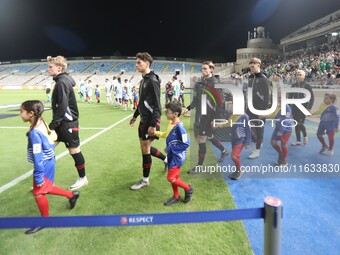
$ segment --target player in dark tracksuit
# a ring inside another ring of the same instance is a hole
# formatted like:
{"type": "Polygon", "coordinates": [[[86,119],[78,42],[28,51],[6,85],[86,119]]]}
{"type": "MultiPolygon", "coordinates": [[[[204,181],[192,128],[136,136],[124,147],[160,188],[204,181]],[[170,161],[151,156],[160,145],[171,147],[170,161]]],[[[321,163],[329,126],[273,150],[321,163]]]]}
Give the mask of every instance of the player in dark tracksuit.
{"type": "Polygon", "coordinates": [[[224,159],[229,153],[225,147],[222,144],[213,134],[212,122],[216,115],[217,107],[219,107],[218,102],[215,106],[214,99],[207,95],[217,93],[219,92],[215,89],[215,85],[219,82],[213,75],[214,66],[212,62],[208,61],[202,63],[202,77],[200,81],[195,84],[194,90],[194,94],[193,99],[191,103],[183,112],[184,115],[189,111],[195,108],[196,109],[195,122],[194,127],[198,134],[199,149],[198,150],[198,160],[197,165],[188,171],[189,174],[193,174],[198,173],[202,166],[206,155],[206,140],[208,139],[215,146],[221,151],[221,156],[218,162],[223,162],[224,159]],[[207,103],[206,107],[207,111],[206,115],[201,113],[202,107],[202,95],[206,94],[207,103]]]}
{"type": "MultiPolygon", "coordinates": [[[[248,88],[252,88],[252,104],[256,110],[264,110],[268,109],[269,101],[269,88],[271,84],[270,80],[260,71],[261,60],[257,58],[252,58],[249,64],[251,74],[248,80],[248,88]]],[[[256,158],[260,156],[260,149],[262,145],[264,133],[264,127],[258,127],[266,120],[264,116],[259,116],[253,113],[247,108],[246,112],[250,120],[256,120],[251,123],[257,127],[252,127],[253,140],[255,140],[255,147],[252,153],[247,157],[251,159],[256,158]]]]}
{"type": "Polygon", "coordinates": [[[138,116],[140,116],[140,121],[138,131],[143,160],[143,178],[135,184],[131,186],[132,190],[140,189],[149,185],[149,176],[152,163],[151,155],[163,160],[166,165],[166,156],[157,149],[151,146],[151,144],[154,139],[159,139],[155,136],[155,132],[160,129],[160,118],[161,114],[160,95],[160,84],[161,82],[159,76],[149,69],[153,61],[152,57],[147,53],[138,53],[136,63],[137,70],[142,73],[143,78],[140,83],[139,92],[139,101],[138,106],[129,124],[133,126],[138,116]]]}
{"type": "Polygon", "coordinates": [[[49,124],[49,128],[57,133],[58,139],[55,145],[58,145],[59,142],[64,142],[69,151],[70,154],[73,158],[79,177],[79,179],[74,184],[69,187],[70,190],[76,190],[88,184],[88,181],[85,172],[85,160],[80,149],[79,130],[79,121],[78,123],[79,113],[73,87],[75,86],[76,82],[70,75],[66,73],[67,65],[66,59],[60,55],[56,57],[47,57],[49,75],[53,77],[53,79],[56,83],[52,95],[52,107],[53,117],[51,123],[49,124]]]}

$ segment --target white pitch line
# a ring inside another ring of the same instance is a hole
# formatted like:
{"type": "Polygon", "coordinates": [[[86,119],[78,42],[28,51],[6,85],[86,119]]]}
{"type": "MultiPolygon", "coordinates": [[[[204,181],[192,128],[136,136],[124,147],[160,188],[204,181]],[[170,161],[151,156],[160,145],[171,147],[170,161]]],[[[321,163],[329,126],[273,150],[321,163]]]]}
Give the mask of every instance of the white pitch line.
{"type": "MultiPolygon", "coordinates": [[[[0,129],[26,129],[30,128],[28,126],[24,127],[25,126],[19,127],[21,126],[0,126],[0,129]]],[[[81,130],[103,130],[106,128],[96,127],[80,127],[81,130]]]]}
{"type": "Polygon", "coordinates": [[[0,105],[0,109],[5,109],[9,108],[20,107],[21,104],[10,104],[8,105],[0,105]]]}
{"type": "MultiPolygon", "coordinates": [[[[1,193],[14,186],[23,180],[27,178],[32,175],[33,171],[33,169],[31,170],[19,177],[4,185],[0,187],[0,193],[1,193]]],[[[132,114],[128,116],[127,116],[119,121],[106,128],[102,130],[96,134],[83,141],[80,145],[84,145],[102,134],[109,130],[118,125],[124,121],[129,118],[131,118],[132,114]]],[[[56,156],[56,160],[57,160],[69,154],[69,151],[67,150],[56,156]]]]}

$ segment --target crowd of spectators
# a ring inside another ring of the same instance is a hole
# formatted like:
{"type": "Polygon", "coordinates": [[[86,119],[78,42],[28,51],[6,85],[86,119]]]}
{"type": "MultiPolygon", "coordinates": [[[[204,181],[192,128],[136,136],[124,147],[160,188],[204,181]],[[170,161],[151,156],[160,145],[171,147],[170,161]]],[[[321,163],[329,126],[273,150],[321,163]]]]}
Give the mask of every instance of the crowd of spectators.
{"type": "Polygon", "coordinates": [[[269,61],[264,60],[262,63],[262,68],[267,77],[274,78],[275,76],[280,78],[285,84],[291,84],[295,82],[295,73],[298,69],[306,71],[306,80],[309,82],[324,86],[329,85],[340,85],[340,38],[330,43],[325,43],[316,47],[306,49],[294,52],[287,56],[283,57],[281,56],[276,59],[273,59],[269,61]]]}

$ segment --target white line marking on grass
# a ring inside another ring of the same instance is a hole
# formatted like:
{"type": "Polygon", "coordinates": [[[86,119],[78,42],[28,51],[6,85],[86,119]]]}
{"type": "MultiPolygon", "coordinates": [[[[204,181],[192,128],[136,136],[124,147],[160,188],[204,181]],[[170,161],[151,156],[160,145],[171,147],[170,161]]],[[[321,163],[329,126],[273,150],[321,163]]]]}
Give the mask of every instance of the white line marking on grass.
{"type": "MultiPolygon", "coordinates": [[[[26,127],[22,126],[24,127],[16,126],[0,126],[0,129],[29,129],[29,127],[25,126],[26,127]]],[[[107,128],[99,127],[80,127],[80,130],[103,130],[107,128]]]]}
{"type": "MultiPolygon", "coordinates": [[[[0,193],[1,193],[14,186],[23,180],[27,178],[32,175],[33,171],[33,169],[31,170],[19,177],[4,185],[0,187],[0,193]]],[[[128,116],[127,116],[119,121],[104,129],[92,136],[83,141],[80,145],[84,145],[102,134],[116,126],[125,121],[126,119],[131,118],[132,114],[128,116]]],[[[69,151],[67,150],[56,156],[56,160],[57,160],[69,154],[69,151]]]]}
{"type": "Polygon", "coordinates": [[[20,107],[21,104],[10,104],[8,105],[0,105],[0,109],[5,109],[9,108],[20,107]]]}

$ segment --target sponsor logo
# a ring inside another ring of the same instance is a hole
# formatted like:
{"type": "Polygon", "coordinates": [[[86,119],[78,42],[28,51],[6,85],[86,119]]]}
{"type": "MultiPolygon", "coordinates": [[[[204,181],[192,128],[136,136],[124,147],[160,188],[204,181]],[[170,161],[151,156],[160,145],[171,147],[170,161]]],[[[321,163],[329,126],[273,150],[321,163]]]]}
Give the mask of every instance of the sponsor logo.
{"type": "Polygon", "coordinates": [[[127,217],[123,216],[125,217],[121,217],[120,222],[124,225],[129,224],[133,224],[148,223],[152,223],[153,221],[153,216],[136,217],[127,217]]]}
{"type": "Polygon", "coordinates": [[[128,218],[126,217],[122,217],[120,220],[121,224],[125,225],[126,224],[128,223],[128,218]]]}

